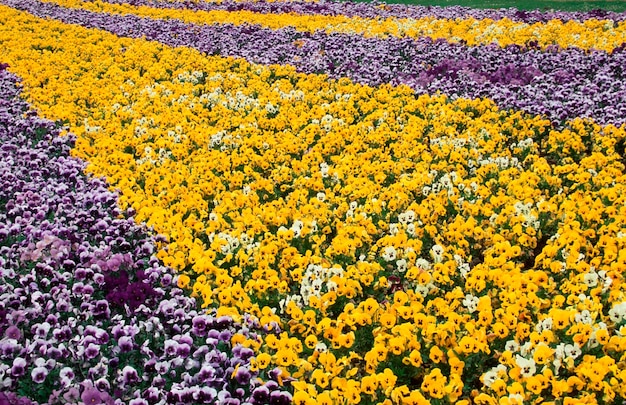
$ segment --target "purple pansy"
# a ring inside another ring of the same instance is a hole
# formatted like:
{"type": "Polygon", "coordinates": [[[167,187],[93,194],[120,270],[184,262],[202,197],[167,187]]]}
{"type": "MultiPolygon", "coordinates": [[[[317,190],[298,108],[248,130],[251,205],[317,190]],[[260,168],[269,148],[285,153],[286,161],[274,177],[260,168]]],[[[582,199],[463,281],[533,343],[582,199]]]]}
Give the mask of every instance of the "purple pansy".
{"type": "Polygon", "coordinates": [[[43,367],[35,367],[31,372],[31,377],[33,382],[39,384],[43,383],[46,379],[48,372],[47,368],[43,367]]]}
{"type": "Polygon", "coordinates": [[[5,333],[5,337],[9,339],[19,340],[21,338],[21,334],[20,329],[13,325],[11,325],[6,329],[5,333]]]}
{"type": "Polygon", "coordinates": [[[27,363],[25,359],[20,357],[16,357],[15,359],[14,357],[13,364],[11,370],[11,375],[16,378],[18,378],[24,375],[26,371],[27,363]]]}
{"type": "Polygon", "coordinates": [[[90,388],[86,388],[81,395],[81,400],[87,405],[93,405],[102,404],[103,402],[101,395],[101,392],[97,389],[92,387],[90,388]]]}

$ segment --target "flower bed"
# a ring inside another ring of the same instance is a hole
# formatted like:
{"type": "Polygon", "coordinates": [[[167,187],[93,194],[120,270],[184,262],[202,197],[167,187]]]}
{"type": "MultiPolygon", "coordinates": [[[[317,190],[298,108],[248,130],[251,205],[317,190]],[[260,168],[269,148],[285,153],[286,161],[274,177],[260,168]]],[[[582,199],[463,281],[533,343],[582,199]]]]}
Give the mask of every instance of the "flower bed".
{"type": "Polygon", "coordinates": [[[547,22],[551,20],[559,20],[564,22],[572,20],[583,21],[591,19],[604,20],[623,21],[626,17],[626,12],[618,13],[598,9],[587,12],[576,12],[554,11],[542,12],[538,10],[519,10],[514,8],[502,9],[477,9],[459,6],[442,7],[438,6],[411,6],[400,4],[386,4],[361,2],[303,1],[243,1],[233,0],[211,1],[196,0],[192,1],[178,0],[102,0],[111,3],[174,9],[186,9],[210,11],[214,10],[235,11],[246,10],[258,13],[269,14],[282,14],[293,13],[301,15],[316,15],[373,18],[379,17],[386,18],[392,17],[417,19],[428,18],[449,19],[451,20],[470,17],[479,20],[487,19],[496,20],[505,19],[532,24],[539,22],[547,22]]]}
{"type": "Polygon", "coordinates": [[[115,4],[100,1],[92,2],[82,2],[74,0],[47,0],[52,3],[94,11],[125,15],[132,14],[144,17],[168,19],[174,18],[193,23],[212,24],[257,25],[272,29],[277,29],[289,26],[301,32],[317,32],[355,34],[378,38],[401,37],[414,38],[425,37],[463,43],[472,46],[494,43],[503,46],[533,42],[542,47],[553,45],[564,47],[576,46],[585,49],[597,49],[609,51],[621,45],[626,39],[626,24],[615,15],[618,20],[590,18],[581,21],[553,19],[545,22],[526,23],[513,21],[507,18],[498,20],[486,19],[476,19],[470,16],[463,18],[438,18],[432,15],[421,18],[374,17],[369,18],[311,14],[302,15],[292,12],[284,14],[269,14],[244,10],[232,12],[220,10],[203,11],[193,7],[181,10],[169,8],[163,9],[140,6],[133,6],[125,3],[115,4]]]}
{"type": "Polygon", "coordinates": [[[254,341],[264,331],[252,319],[239,326],[231,318],[211,316],[176,286],[177,276],[160,264],[153,254],[157,241],[149,236],[146,229],[135,224],[132,218],[122,218],[116,204],[116,195],[107,190],[105,182],[81,174],[85,164],[67,155],[74,142],[73,136],[59,137],[59,130],[52,122],[39,119],[19,97],[15,78],[0,64],[0,139],[2,143],[0,150],[0,345],[0,403],[52,403],[126,403],[130,404],[183,403],[265,404],[271,395],[289,404],[292,395],[280,390],[276,382],[261,383],[249,368],[253,350],[240,344],[248,340],[254,341]]]}
{"type": "Polygon", "coordinates": [[[579,117],[594,118],[598,123],[622,125],[626,120],[626,50],[621,47],[610,53],[569,48],[564,50],[553,47],[547,52],[533,45],[500,47],[494,45],[471,47],[423,38],[417,40],[394,38],[387,39],[365,38],[359,35],[315,33],[309,34],[287,27],[277,30],[265,29],[257,26],[207,25],[188,24],[175,20],[155,20],[128,15],[124,16],[70,9],[36,1],[8,1],[7,3],[32,12],[41,17],[51,17],[66,22],[107,30],[117,35],[138,38],[145,36],[172,46],[188,46],[210,55],[241,57],[257,63],[270,64],[290,64],[302,72],[326,74],[333,78],[348,77],[357,82],[374,86],[386,83],[410,85],[418,94],[431,94],[439,91],[452,96],[471,98],[486,97],[496,102],[502,109],[512,108],[546,116],[556,123],[579,117]]]}
{"type": "MultiPolygon", "coordinates": [[[[165,289],[142,306],[146,312],[158,311],[168,294],[174,296],[191,335],[203,328],[193,318],[206,312],[235,321],[223,341],[243,353],[220,358],[230,380],[228,394],[240,401],[266,394],[272,402],[290,398],[296,403],[475,403],[568,402],[613,403],[625,400],[626,300],[624,285],[626,226],[624,159],[626,129],[620,116],[603,115],[602,108],[623,108],[607,98],[600,109],[592,91],[607,84],[619,96],[621,47],[610,53],[566,48],[528,49],[466,47],[428,40],[430,44],[459,52],[496,52],[474,69],[496,86],[497,63],[509,56],[512,70],[501,70],[502,81],[513,90],[526,60],[554,60],[552,69],[572,69],[587,62],[606,74],[583,78],[596,87],[571,99],[573,115],[588,102],[595,112],[586,118],[552,115],[557,106],[546,106],[547,114],[533,116],[485,98],[423,93],[394,81],[398,73],[391,61],[370,68],[372,75],[389,68],[391,79],[359,83],[327,67],[317,75],[295,63],[268,66],[224,55],[207,55],[197,42],[210,31],[286,35],[289,28],[272,31],[256,27],[208,26],[74,10],[44,3],[3,1],[29,13],[0,5],[0,55],[23,80],[26,96],[43,116],[66,123],[77,136],[72,154],[88,161],[87,171],[103,177],[119,192],[118,205],[168,239],[150,255],[143,241],[134,248],[127,284],[152,282],[148,274],[168,274],[160,262],[179,272],[175,282],[193,298],[165,289]],[[263,388],[246,383],[256,375],[267,382],[263,388]],[[195,298],[201,307],[190,308],[195,298]]],[[[54,244],[35,239],[10,244],[16,250],[30,248],[46,261],[54,244]]],[[[124,368],[116,366],[103,378],[112,386],[124,382],[124,368]]],[[[237,57],[247,57],[247,37],[227,45],[237,57]]],[[[471,66],[455,69],[451,61],[440,68],[443,77],[471,71],[471,66]]],[[[270,63],[273,55],[298,49],[277,42],[274,49],[264,48],[270,63]]],[[[184,358],[164,340],[151,351],[184,358]]],[[[308,41],[337,41],[343,35],[315,33],[308,41]]],[[[554,94],[576,79],[546,84],[554,94]]],[[[347,54],[361,37],[354,35],[341,45],[347,54]]],[[[548,79],[548,72],[534,72],[526,84],[548,79]]],[[[77,273],[83,263],[75,260],[65,271],[77,273]]],[[[98,351],[103,357],[117,348],[111,343],[98,351]]],[[[46,274],[32,270],[32,280],[42,280],[46,274]]],[[[182,382],[202,388],[196,379],[182,378],[182,382]]],[[[91,296],[106,293],[105,289],[92,287],[91,296]]],[[[187,397],[168,399],[174,402],[194,402],[187,397]]],[[[132,394],[120,393],[122,402],[132,394]]]]}

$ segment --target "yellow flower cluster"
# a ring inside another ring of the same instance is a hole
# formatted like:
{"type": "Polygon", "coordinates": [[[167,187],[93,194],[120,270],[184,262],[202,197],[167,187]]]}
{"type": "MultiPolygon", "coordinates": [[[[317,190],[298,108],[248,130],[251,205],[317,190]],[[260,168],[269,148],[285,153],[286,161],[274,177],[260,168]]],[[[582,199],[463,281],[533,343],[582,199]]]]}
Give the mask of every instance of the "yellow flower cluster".
{"type": "Polygon", "coordinates": [[[264,375],[277,365],[293,382],[295,404],[403,404],[454,403],[501,404],[580,401],[609,403],[626,397],[626,182],[623,158],[626,128],[601,127],[590,121],[575,120],[559,131],[541,118],[500,110],[489,100],[450,100],[440,95],[417,97],[408,87],[370,87],[298,73],[291,67],[254,65],[243,60],[204,56],[192,49],[167,47],[153,42],[120,38],[107,33],[35,18],[0,5],[0,59],[24,80],[25,94],[44,117],[65,121],[78,138],[74,154],[89,161],[88,171],[105,178],[121,193],[120,205],[136,210],[136,221],[144,221],[171,240],[158,254],[162,261],[181,272],[178,283],[220,314],[238,316],[249,312],[274,331],[261,342],[236,335],[232,340],[256,350],[253,366],[264,375]]]}
{"type": "Polygon", "coordinates": [[[513,21],[507,18],[499,20],[466,18],[466,19],[448,19],[426,18],[419,19],[401,18],[384,18],[370,19],[358,17],[287,14],[265,14],[248,11],[231,12],[218,10],[211,12],[168,9],[158,9],[145,6],[133,6],[126,4],[112,4],[98,0],[86,2],[81,0],[43,0],[68,7],[117,14],[132,14],[143,17],[162,19],[175,18],[189,23],[210,24],[257,24],[267,28],[276,29],[289,26],[301,31],[312,32],[320,30],[330,33],[342,33],[359,34],[369,37],[429,37],[435,39],[445,39],[451,42],[461,42],[471,46],[494,43],[503,47],[513,44],[523,45],[535,40],[540,48],[555,44],[563,48],[573,46],[588,50],[592,48],[609,52],[626,42],[626,22],[615,23],[611,20],[600,20],[592,19],[581,22],[573,20],[565,22],[558,20],[531,24],[513,21]]]}

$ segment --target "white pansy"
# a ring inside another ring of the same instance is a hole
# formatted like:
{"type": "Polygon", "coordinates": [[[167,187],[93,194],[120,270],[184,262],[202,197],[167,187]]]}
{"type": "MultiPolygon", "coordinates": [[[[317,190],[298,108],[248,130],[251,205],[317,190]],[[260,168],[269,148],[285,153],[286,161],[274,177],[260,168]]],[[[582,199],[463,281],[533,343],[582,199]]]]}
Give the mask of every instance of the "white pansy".
{"type": "Polygon", "coordinates": [[[611,321],[615,323],[619,323],[626,319],[626,301],[615,305],[610,309],[608,314],[611,321]]]}
{"type": "Polygon", "coordinates": [[[443,261],[443,257],[444,249],[441,245],[437,244],[433,245],[430,251],[434,262],[436,263],[440,263],[443,261]]]}
{"type": "Polygon", "coordinates": [[[422,258],[418,258],[415,263],[416,267],[417,267],[424,270],[429,270],[432,268],[431,263],[427,260],[422,258]]]}
{"type": "Polygon", "coordinates": [[[397,252],[394,246],[388,246],[383,249],[383,252],[382,257],[384,261],[390,262],[395,260],[397,256],[397,252]]]}
{"type": "Polygon", "coordinates": [[[511,353],[515,353],[519,351],[520,350],[520,346],[518,342],[514,340],[508,340],[505,344],[505,349],[506,351],[510,351],[511,353]]]}
{"type": "Polygon", "coordinates": [[[407,268],[407,260],[405,259],[401,259],[396,261],[396,266],[399,272],[403,273],[406,272],[407,268]]]}
{"type": "Polygon", "coordinates": [[[467,294],[463,300],[462,303],[468,310],[471,313],[476,312],[479,301],[479,298],[470,294],[467,294]]]}
{"type": "Polygon", "coordinates": [[[520,369],[520,373],[521,377],[526,378],[533,376],[536,372],[536,364],[534,359],[528,359],[519,355],[516,355],[516,364],[520,369]]]}

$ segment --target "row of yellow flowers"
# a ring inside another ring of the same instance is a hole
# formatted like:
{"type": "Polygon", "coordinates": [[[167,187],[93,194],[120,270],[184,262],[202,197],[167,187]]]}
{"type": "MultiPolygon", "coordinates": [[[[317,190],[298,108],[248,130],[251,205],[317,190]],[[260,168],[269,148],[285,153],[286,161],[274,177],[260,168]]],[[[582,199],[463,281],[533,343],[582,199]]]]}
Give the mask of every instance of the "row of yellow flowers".
{"type": "Polygon", "coordinates": [[[204,56],[188,48],[173,49],[153,42],[119,38],[108,33],[37,19],[2,6],[0,10],[0,59],[24,79],[25,93],[44,117],[65,121],[79,137],[74,154],[90,162],[88,171],[105,178],[121,193],[120,205],[136,210],[136,221],[144,221],[171,241],[158,256],[181,273],[178,283],[219,313],[236,317],[248,312],[279,332],[259,341],[232,338],[258,352],[253,365],[262,371],[278,365],[293,381],[295,403],[357,403],[408,404],[471,401],[484,404],[558,401],[612,402],[616,397],[626,398],[626,285],[623,274],[626,263],[626,190],[622,157],[626,130],[577,119],[558,131],[542,118],[498,110],[490,100],[450,100],[441,95],[416,97],[408,87],[370,87],[298,73],[291,67],[254,65],[242,60],[204,56]]]}
{"type": "Polygon", "coordinates": [[[573,20],[565,22],[558,20],[531,24],[513,21],[507,18],[499,20],[466,18],[467,19],[450,19],[424,18],[420,19],[398,18],[386,18],[368,19],[359,17],[287,14],[266,14],[244,11],[231,12],[218,10],[208,12],[187,10],[159,9],[143,6],[133,6],[126,4],[113,4],[98,0],[86,2],[81,0],[43,0],[68,7],[117,14],[133,14],[138,16],[162,19],[175,18],[189,23],[208,24],[257,24],[267,28],[276,29],[289,26],[304,32],[314,32],[320,30],[330,33],[342,33],[359,34],[368,37],[430,37],[434,39],[445,39],[452,42],[462,42],[471,46],[495,43],[503,47],[512,44],[523,45],[535,40],[542,47],[557,45],[564,47],[575,46],[584,49],[598,49],[610,52],[626,41],[626,22],[615,23],[612,21],[591,19],[581,22],[573,20]]]}

